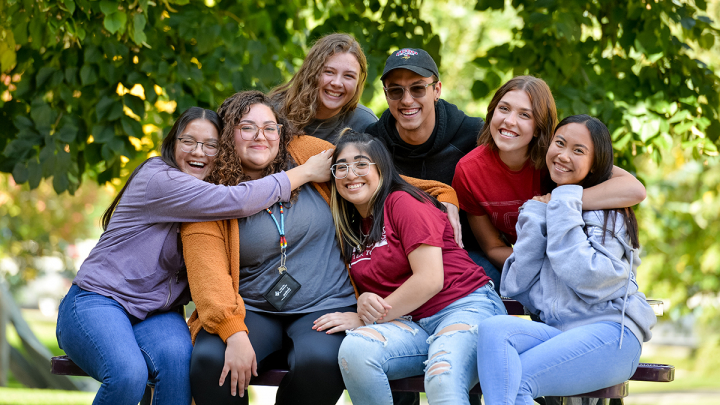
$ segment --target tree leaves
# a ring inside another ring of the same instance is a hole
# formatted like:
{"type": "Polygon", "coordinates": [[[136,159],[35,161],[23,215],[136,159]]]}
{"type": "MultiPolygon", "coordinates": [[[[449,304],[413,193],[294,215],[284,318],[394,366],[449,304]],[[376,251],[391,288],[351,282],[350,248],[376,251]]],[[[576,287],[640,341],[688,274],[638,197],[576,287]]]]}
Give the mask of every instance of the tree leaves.
{"type": "MultiPolygon", "coordinates": [[[[710,19],[699,11],[705,9],[705,4],[661,2],[651,4],[640,0],[632,0],[620,3],[596,3],[577,0],[562,2],[516,0],[511,3],[524,24],[513,30],[512,40],[488,50],[486,57],[475,61],[486,77],[473,83],[473,97],[485,98],[485,86],[490,89],[489,94],[500,86],[490,74],[531,74],[543,78],[552,89],[560,118],[573,114],[588,113],[601,117],[616,137],[620,161],[630,163],[634,154],[650,152],[655,159],[661,159],[663,150],[667,149],[668,137],[692,140],[687,145],[699,156],[704,153],[715,153],[717,138],[700,136],[705,132],[716,130],[711,124],[720,118],[717,105],[720,98],[720,79],[704,62],[691,58],[688,53],[696,43],[703,50],[714,46],[718,29],[709,25],[710,19]]],[[[489,1],[479,0],[475,9],[492,8],[489,1]]]]}
{"type": "Polygon", "coordinates": [[[110,33],[114,34],[120,31],[120,33],[124,32],[126,27],[127,19],[127,15],[122,12],[115,12],[105,16],[104,21],[104,26],[110,33]]]}
{"type": "Polygon", "coordinates": [[[0,27],[0,71],[4,72],[10,70],[16,63],[17,59],[15,49],[16,44],[13,31],[7,30],[3,27],[0,27]]]}

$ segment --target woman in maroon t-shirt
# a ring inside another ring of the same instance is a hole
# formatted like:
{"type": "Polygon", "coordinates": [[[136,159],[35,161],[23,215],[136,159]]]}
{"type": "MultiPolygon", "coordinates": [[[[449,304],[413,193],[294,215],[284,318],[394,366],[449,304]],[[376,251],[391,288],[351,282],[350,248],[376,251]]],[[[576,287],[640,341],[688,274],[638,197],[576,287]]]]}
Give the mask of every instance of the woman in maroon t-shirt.
{"type": "MultiPolygon", "coordinates": [[[[470,226],[480,246],[493,266],[501,270],[505,261],[510,255],[516,238],[515,227],[518,216],[518,208],[530,198],[548,193],[552,189],[545,163],[545,155],[557,122],[556,106],[550,89],[543,80],[532,76],[518,76],[505,83],[495,94],[488,107],[485,125],[478,138],[478,147],[461,159],[457,165],[452,185],[457,193],[461,209],[467,213],[470,226]]],[[[614,165],[611,180],[583,190],[583,210],[611,209],[639,204],[645,197],[645,190],[642,184],[629,173],[614,165]]],[[[485,268],[495,282],[499,284],[499,271],[485,268]]]]}
{"type": "Polygon", "coordinates": [[[468,392],[478,381],[476,366],[477,324],[490,316],[507,313],[489,278],[454,241],[453,230],[439,202],[402,180],[395,169],[388,151],[380,141],[367,134],[346,130],[340,137],[334,153],[332,207],[337,236],[341,241],[344,258],[350,265],[350,274],[359,292],[357,312],[327,314],[317,320],[313,329],[331,332],[348,331],[340,349],[339,360],[346,387],[354,404],[393,404],[392,395],[387,381],[425,373],[425,389],[430,402],[468,404],[468,392]]]}

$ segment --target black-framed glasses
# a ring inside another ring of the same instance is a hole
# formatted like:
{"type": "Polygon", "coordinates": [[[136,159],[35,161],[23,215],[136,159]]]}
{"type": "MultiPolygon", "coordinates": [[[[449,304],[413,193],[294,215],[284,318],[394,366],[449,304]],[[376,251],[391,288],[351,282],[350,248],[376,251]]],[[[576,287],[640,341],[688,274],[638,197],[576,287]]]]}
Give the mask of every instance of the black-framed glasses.
{"type": "Polygon", "coordinates": [[[333,175],[336,179],[342,179],[346,178],[351,169],[356,176],[366,176],[369,172],[371,165],[375,165],[376,163],[369,162],[365,161],[357,161],[359,162],[348,163],[338,163],[331,166],[331,171],[333,175]]]}
{"type": "Polygon", "coordinates": [[[279,139],[281,129],[283,125],[281,124],[269,124],[262,127],[256,125],[252,123],[242,123],[234,127],[234,128],[240,131],[241,137],[244,140],[250,141],[256,139],[261,129],[264,135],[267,140],[273,141],[279,139]]]}
{"type": "Polygon", "coordinates": [[[219,147],[217,141],[207,142],[199,142],[194,139],[190,137],[179,137],[178,139],[182,151],[188,153],[192,153],[196,148],[199,143],[201,146],[201,151],[207,156],[215,156],[218,152],[219,147]]]}
{"type": "Polygon", "coordinates": [[[406,90],[409,91],[410,95],[415,99],[421,98],[425,96],[427,91],[427,87],[433,86],[440,81],[434,81],[434,82],[423,84],[416,84],[408,87],[400,86],[392,86],[383,88],[386,95],[389,99],[394,101],[402,99],[406,90]]]}

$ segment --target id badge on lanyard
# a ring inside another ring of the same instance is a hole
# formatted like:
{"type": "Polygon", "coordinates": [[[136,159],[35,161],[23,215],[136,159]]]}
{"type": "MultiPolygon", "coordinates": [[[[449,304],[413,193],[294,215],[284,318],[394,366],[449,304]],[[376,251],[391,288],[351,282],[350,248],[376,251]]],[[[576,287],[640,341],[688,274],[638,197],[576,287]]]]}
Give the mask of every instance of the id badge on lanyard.
{"type": "Polygon", "coordinates": [[[277,268],[280,274],[268,291],[263,296],[276,310],[281,311],[290,299],[298,292],[301,287],[300,283],[296,280],[288,273],[286,265],[286,258],[287,242],[285,236],[284,207],[280,202],[280,224],[277,220],[270,209],[266,209],[274,221],[280,236],[280,266],[277,268]]]}

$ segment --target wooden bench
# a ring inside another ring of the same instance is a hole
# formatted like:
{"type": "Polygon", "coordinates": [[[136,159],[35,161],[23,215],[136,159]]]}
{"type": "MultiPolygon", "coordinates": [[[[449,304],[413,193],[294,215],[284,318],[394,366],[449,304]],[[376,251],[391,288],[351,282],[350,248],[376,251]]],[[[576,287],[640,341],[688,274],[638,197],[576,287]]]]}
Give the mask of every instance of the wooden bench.
{"type": "MultiPolygon", "coordinates": [[[[671,365],[647,363],[640,363],[636,371],[630,380],[637,381],[668,382],[673,381],[675,368],[671,365]]],[[[51,358],[51,374],[78,376],[88,376],[85,372],[70,359],[66,356],[59,356],[51,358]]],[[[627,381],[611,387],[588,393],[574,395],[574,397],[600,398],[607,399],[621,399],[629,395],[629,382],[627,381]]],[[[389,382],[393,391],[402,392],[424,392],[424,376],[415,376],[389,382]]],[[[256,377],[252,378],[251,385],[268,386],[278,386],[288,370],[272,369],[261,373],[256,377]]],[[[509,315],[524,315],[524,309],[519,302],[508,299],[503,300],[509,315]]],[[[474,394],[481,394],[481,389],[478,383],[470,392],[474,394]]]]}

